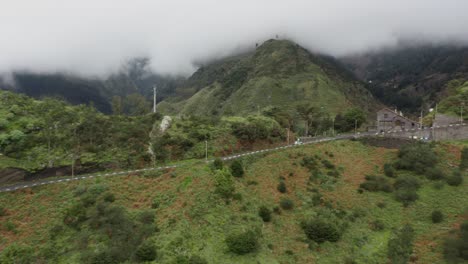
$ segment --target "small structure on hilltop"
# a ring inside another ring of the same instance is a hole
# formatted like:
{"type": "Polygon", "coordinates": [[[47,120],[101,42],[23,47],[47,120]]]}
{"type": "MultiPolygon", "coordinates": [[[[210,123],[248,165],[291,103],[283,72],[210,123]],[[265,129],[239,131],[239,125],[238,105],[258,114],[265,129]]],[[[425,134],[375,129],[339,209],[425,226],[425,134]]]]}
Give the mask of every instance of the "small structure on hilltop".
{"type": "Polygon", "coordinates": [[[404,116],[401,111],[399,113],[396,109],[392,110],[388,108],[383,108],[377,112],[377,129],[378,133],[389,132],[403,131],[420,128],[420,123],[419,123],[404,116]]]}

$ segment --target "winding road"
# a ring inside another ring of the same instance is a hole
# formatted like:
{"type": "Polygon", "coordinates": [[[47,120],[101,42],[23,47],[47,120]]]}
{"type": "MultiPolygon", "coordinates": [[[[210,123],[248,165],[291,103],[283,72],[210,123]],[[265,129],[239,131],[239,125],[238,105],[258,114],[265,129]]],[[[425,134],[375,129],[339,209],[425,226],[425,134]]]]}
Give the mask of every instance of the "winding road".
{"type": "MultiPolygon", "coordinates": [[[[305,142],[301,144],[288,145],[265,149],[227,156],[220,158],[223,160],[231,160],[241,158],[246,156],[260,154],[275,151],[279,151],[290,148],[298,147],[309,144],[315,144],[323,142],[364,137],[373,136],[378,136],[394,138],[396,137],[403,138],[408,138],[407,134],[412,133],[442,129],[449,129],[459,127],[468,127],[468,124],[456,124],[458,125],[441,126],[432,128],[414,129],[409,131],[399,132],[391,132],[383,134],[379,134],[374,132],[368,132],[353,134],[344,134],[333,137],[317,137],[301,138],[305,142]]],[[[138,173],[155,170],[159,170],[182,167],[189,164],[177,164],[169,166],[153,167],[140,169],[114,172],[100,173],[85,175],[79,175],[73,177],[69,176],[29,182],[24,182],[0,187],[0,192],[8,192],[45,185],[52,184],[63,183],[88,179],[102,177],[125,175],[133,173],[138,173]]],[[[206,162],[213,162],[215,159],[210,159],[206,162]]],[[[466,134],[464,138],[468,138],[468,132],[466,134]]]]}

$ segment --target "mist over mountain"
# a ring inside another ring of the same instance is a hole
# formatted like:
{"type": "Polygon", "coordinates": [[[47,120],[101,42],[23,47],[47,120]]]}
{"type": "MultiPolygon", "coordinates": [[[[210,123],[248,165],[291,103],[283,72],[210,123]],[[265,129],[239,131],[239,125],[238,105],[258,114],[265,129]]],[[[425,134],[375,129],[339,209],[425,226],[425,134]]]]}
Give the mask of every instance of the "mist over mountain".
{"type": "Polygon", "coordinates": [[[462,81],[468,79],[468,48],[456,45],[442,45],[412,44],[402,46],[401,48],[384,50],[377,52],[373,52],[341,58],[342,62],[359,78],[367,83],[367,87],[375,96],[388,105],[412,112],[416,112],[434,107],[437,102],[451,94],[448,83],[453,80],[458,79],[462,81]]]}
{"type": "Polygon", "coordinates": [[[229,55],[244,47],[251,47],[277,35],[290,39],[311,51],[339,56],[399,45],[401,39],[427,43],[468,43],[466,31],[468,2],[459,0],[373,1],[369,0],[349,1],[304,1],[300,0],[286,1],[214,1],[210,0],[194,1],[183,0],[169,1],[94,1],[88,0],[69,2],[54,0],[34,1],[18,0],[3,3],[0,19],[0,31],[2,35],[0,46],[0,73],[6,74],[21,71],[52,74],[59,72],[65,72],[80,76],[106,78],[116,72],[123,63],[130,58],[141,57],[150,57],[150,69],[158,74],[189,75],[197,70],[197,62],[229,55]]]}

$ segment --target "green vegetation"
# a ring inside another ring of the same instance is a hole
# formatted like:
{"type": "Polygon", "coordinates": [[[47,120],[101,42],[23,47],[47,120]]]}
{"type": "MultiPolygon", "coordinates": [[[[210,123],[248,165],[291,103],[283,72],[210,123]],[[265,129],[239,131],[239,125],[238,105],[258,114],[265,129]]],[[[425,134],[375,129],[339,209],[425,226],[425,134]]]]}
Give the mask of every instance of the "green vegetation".
{"type": "Polygon", "coordinates": [[[392,263],[398,264],[401,263],[401,264],[408,263],[410,256],[413,252],[414,230],[410,225],[406,225],[399,230],[395,231],[393,235],[393,238],[389,240],[388,245],[388,257],[392,263]]]}
{"type": "MultiPolygon", "coordinates": [[[[161,171],[155,177],[134,175],[130,176],[97,178],[38,187],[10,193],[0,193],[0,203],[8,213],[1,217],[0,234],[1,261],[13,258],[30,260],[34,263],[45,262],[64,263],[103,262],[116,259],[130,263],[140,262],[175,263],[211,263],[228,262],[244,264],[251,263],[344,263],[352,260],[358,263],[380,263],[415,260],[425,263],[443,263],[444,241],[449,238],[459,239],[459,232],[451,234],[448,230],[458,227],[466,211],[466,184],[452,186],[445,184],[443,188],[434,188],[434,182],[445,183],[441,180],[433,181],[410,170],[398,170],[395,178],[383,176],[395,191],[391,193],[366,191],[359,195],[356,190],[365,180],[365,175],[378,175],[386,163],[393,164],[399,160],[397,150],[376,148],[354,141],[337,141],[310,146],[306,145],[281,151],[242,158],[244,177],[233,177],[227,162],[220,170],[203,162],[161,171]],[[419,198],[405,206],[394,198],[397,189],[414,189],[419,198]],[[409,222],[413,228],[411,242],[407,242],[400,231],[409,222]],[[436,210],[443,212],[443,221],[433,225],[431,215],[436,210]],[[280,179],[287,184],[287,194],[282,194],[276,189],[280,179]],[[293,203],[293,210],[288,210],[280,207],[281,198],[293,203]],[[335,171],[341,172],[338,177],[327,175],[335,171]]],[[[437,166],[446,173],[452,168],[444,164],[458,164],[461,150],[465,142],[436,144],[432,147],[439,161],[437,166]]]]}
{"type": "Polygon", "coordinates": [[[229,251],[230,251],[236,254],[242,255],[253,252],[258,249],[259,245],[258,240],[259,233],[255,231],[249,230],[244,232],[231,234],[227,236],[226,241],[229,251]]]}
{"type": "Polygon", "coordinates": [[[439,210],[434,210],[431,214],[431,219],[433,223],[438,223],[442,222],[444,217],[443,213],[439,210]]]}
{"type": "Polygon", "coordinates": [[[230,168],[232,176],[237,177],[242,177],[244,175],[244,171],[243,167],[242,162],[238,160],[234,160],[231,165],[230,168]]]}
{"type": "Polygon", "coordinates": [[[464,147],[461,152],[461,159],[459,167],[461,171],[462,170],[468,169],[468,147],[464,147]]]}
{"type": "Polygon", "coordinates": [[[264,222],[270,222],[271,220],[271,213],[272,213],[270,209],[269,208],[265,206],[261,206],[259,209],[258,213],[260,217],[261,217],[264,222]]]}
{"type": "Polygon", "coordinates": [[[445,240],[444,247],[444,256],[446,260],[450,263],[463,263],[468,261],[468,231],[468,221],[465,220],[460,226],[460,230],[456,230],[445,240]]]}
{"type": "Polygon", "coordinates": [[[201,68],[189,78],[184,90],[193,92],[190,98],[182,100],[168,100],[161,103],[159,109],[174,114],[207,116],[206,115],[240,115],[264,113],[268,116],[273,117],[284,127],[301,127],[301,133],[320,134],[332,126],[332,118],[340,112],[345,119],[337,119],[343,130],[354,129],[356,117],[359,127],[370,109],[376,108],[377,104],[366,89],[334,60],[323,56],[312,54],[298,45],[286,40],[268,40],[252,53],[230,58],[212,63],[201,68]],[[313,109],[308,115],[299,110],[300,106],[305,104],[313,109]],[[313,116],[314,122],[307,122],[310,129],[304,128],[304,117],[308,119],[313,116]],[[364,109],[364,117],[359,109],[344,113],[352,107],[364,109]],[[299,116],[303,120],[290,123],[299,116]]]}

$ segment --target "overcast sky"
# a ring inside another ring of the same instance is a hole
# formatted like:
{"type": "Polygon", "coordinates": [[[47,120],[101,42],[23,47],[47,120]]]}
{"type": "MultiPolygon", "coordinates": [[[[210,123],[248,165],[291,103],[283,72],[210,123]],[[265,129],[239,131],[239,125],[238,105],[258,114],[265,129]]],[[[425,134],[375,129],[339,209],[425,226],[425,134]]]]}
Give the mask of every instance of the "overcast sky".
{"type": "Polygon", "coordinates": [[[0,73],[15,70],[28,70],[36,72],[48,72],[65,71],[87,75],[103,75],[115,70],[127,59],[136,56],[149,56],[152,60],[152,69],[159,73],[188,74],[194,71],[193,61],[226,55],[240,47],[252,46],[276,35],[291,38],[306,48],[337,56],[395,45],[401,38],[435,42],[468,43],[468,0],[321,0],[287,0],[283,1],[269,0],[169,0],[165,1],[149,0],[0,0],[0,73]]]}

